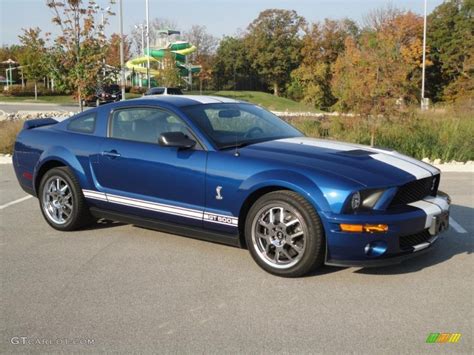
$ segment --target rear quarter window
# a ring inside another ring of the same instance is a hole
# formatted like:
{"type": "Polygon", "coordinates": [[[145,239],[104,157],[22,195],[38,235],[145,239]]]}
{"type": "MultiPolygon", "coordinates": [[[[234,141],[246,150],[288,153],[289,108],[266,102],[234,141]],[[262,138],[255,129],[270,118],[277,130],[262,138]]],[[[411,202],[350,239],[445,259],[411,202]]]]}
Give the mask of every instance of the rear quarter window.
{"type": "Polygon", "coordinates": [[[72,119],[68,124],[67,129],[70,131],[84,133],[93,133],[95,129],[96,114],[95,113],[93,114],[85,115],[75,118],[72,119]]]}

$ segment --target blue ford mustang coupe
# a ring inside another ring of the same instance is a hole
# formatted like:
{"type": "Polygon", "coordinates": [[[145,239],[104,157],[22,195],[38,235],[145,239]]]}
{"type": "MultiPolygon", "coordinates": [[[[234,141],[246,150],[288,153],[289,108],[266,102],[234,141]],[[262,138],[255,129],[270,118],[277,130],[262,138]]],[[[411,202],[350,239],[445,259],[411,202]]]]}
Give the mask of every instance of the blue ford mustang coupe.
{"type": "Polygon", "coordinates": [[[170,232],[248,248],[255,261],[265,270],[277,275],[291,277],[301,276],[323,264],[347,266],[377,266],[396,263],[430,248],[449,223],[449,197],[438,190],[441,172],[432,166],[390,150],[305,137],[302,133],[261,107],[229,99],[205,96],[161,96],[124,101],[88,110],[61,122],[49,119],[27,121],[17,138],[13,158],[14,166],[19,183],[26,192],[38,197],[42,214],[52,227],[63,231],[76,230],[101,217],[170,232]]]}

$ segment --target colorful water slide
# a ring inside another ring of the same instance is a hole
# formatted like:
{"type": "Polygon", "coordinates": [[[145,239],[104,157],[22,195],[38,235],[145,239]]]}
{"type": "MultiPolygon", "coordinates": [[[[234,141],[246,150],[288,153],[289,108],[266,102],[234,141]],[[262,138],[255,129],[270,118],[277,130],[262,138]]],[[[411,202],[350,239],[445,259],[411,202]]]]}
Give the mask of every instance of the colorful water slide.
{"type": "Polygon", "coordinates": [[[145,52],[144,56],[137,57],[130,60],[126,63],[126,67],[130,70],[136,72],[134,73],[147,74],[146,65],[149,58],[151,64],[150,73],[151,77],[156,77],[160,75],[160,69],[158,69],[156,63],[160,63],[166,54],[170,52],[175,56],[176,64],[179,69],[182,76],[188,75],[188,70],[190,69],[192,73],[200,73],[201,67],[199,66],[186,64],[186,56],[196,51],[196,47],[184,41],[177,41],[179,42],[170,43],[166,48],[154,49],[150,49],[149,53],[145,52]]]}

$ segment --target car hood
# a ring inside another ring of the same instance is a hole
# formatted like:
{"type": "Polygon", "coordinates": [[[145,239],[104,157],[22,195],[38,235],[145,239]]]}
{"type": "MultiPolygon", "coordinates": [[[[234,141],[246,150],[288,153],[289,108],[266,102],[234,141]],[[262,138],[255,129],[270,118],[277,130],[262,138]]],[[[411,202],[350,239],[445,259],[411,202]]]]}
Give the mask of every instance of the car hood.
{"type": "Polygon", "coordinates": [[[313,170],[331,175],[336,175],[356,182],[367,187],[399,186],[411,181],[428,177],[439,174],[439,170],[430,165],[394,151],[366,146],[329,140],[304,137],[294,137],[253,144],[241,149],[241,154],[251,157],[267,159],[280,162],[287,168],[294,170],[300,168],[313,170]]]}

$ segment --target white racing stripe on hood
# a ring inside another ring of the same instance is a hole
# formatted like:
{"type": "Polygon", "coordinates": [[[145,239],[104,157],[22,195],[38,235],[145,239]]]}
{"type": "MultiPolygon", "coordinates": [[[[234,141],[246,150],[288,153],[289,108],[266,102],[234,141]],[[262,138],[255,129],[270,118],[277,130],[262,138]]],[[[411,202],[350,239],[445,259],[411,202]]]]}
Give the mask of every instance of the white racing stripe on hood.
{"type": "Polygon", "coordinates": [[[432,174],[438,174],[439,172],[436,168],[432,167],[417,160],[403,155],[397,152],[374,148],[362,145],[346,143],[322,139],[316,139],[305,137],[296,137],[292,138],[289,138],[277,140],[279,142],[305,145],[340,151],[363,150],[374,153],[369,155],[370,157],[404,171],[416,177],[416,180],[432,176],[432,174]]]}
{"type": "Polygon", "coordinates": [[[279,142],[305,145],[312,146],[340,151],[348,151],[356,149],[349,144],[333,141],[328,140],[316,139],[305,137],[297,137],[293,138],[289,138],[276,140],[279,142]]]}
{"type": "Polygon", "coordinates": [[[374,148],[371,147],[370,150],[378,152],[384,154],[391,155],[409,162],[427,170],[431,172],[431,174],[436,175],[440,173],[440,170],[433,166],[424,162],[411,157],[407,156],[396,151],[391,151],[382,149],[374,148]]]}
{"type": "Polygon", "coordinates": [[[396,157],[394,156],[381,153],[376,154],[372,154],[370,155],[372,158],[395,167],[408,173],[415,176],[417,180],[429,177],[433,175],[427,170],[422,168],[417,165],[396,157]]]}

